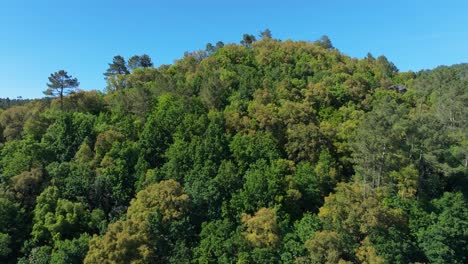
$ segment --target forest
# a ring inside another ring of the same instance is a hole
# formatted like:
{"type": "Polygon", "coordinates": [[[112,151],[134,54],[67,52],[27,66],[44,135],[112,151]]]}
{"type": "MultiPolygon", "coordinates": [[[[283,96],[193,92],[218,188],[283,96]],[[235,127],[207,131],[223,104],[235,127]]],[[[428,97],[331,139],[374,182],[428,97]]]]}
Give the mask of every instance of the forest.
{"type": "Polygon", "coordinates": [[[402,72],[384,56],[354,58],[340,52],[326,36],[316,41],[276,40],[268,29],[257,36],[245,34],[239,44],[209,43],[205,49],[186,53],[172,64],[155,67],[149,55],[135,55],[127,60],[119,55],[115,56],[104,74],[108,86],[102,90],[81,90],[77,79],[63,69],[44,77],[45,98],[30,100],[0,100],[0,263],[42,264],[105,263],[240,263],[468,263],[468,63],[414,72],[402,72]]]}

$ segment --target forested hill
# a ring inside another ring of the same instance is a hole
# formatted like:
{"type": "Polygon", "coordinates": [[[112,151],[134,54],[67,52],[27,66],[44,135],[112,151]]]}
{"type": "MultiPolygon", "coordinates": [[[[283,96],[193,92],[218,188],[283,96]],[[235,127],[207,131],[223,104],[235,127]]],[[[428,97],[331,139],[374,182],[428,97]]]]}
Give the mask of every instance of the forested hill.
{"type": "Polygon", "coordinates": [[[15,99],[5,98],[0,98],[0,109],[6,109],[10,107],[22,105],[26,104],[32,101],[33,100],[27,99],[23,99],[20,97],[19,97],[15,99]]]}
{"type": "Polygon", "coordinates": [[[0,111],[0,263],[339,263],[468,263],[468,64],[418,72],[400,72],[385,56],[353,59],[334,48],[327,36],[315,42],[275,40],[265,31],[260,40],[245,34],[241,44],[208,44],[206,50],[187,53],[173,64],[154,68],[148,55],[135,56],[128,60],[116,55],[105,74],[108,85],[105,92],[77,90],[78,81],[63,71],[50,75],[47,93],[53,100],[36,100],[0,111]],[[60,80],[72,89],[60,92],[60,80]]]}

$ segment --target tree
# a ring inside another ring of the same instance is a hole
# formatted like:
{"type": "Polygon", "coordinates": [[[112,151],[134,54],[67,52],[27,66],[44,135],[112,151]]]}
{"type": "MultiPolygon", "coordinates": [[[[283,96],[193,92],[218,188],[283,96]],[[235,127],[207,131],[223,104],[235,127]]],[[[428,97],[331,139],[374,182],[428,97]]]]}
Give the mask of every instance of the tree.
{"type": "Polygon", "coordinates": [[[9,246],[11,239],[10,235],[4,233],[0,233],[0,258],[8,256],[11,252],[12,251],[9,247],[9,246]]]}
{"type": "Polygon", "coordinates": [[[328,264],[339,263],[344,263],[343,256],[343,248],[345,248],[344,242],[342,238],[336,232],[332,231],[322,231],[316,233],[312,239],[306,241],[305,246],[309,253],[306,260],[303,261],[306,263],[324,263],[328,264]]]}
{"type": "Polygon", "coordinates": [[[398,68],[384,56],[379,56],[376,61],[379,68],[383,73],[385,75],[389,77],[391,77],[395,76],[398,72],[398,68]]]}
{"type": "Polygon", "coordinates": [[[106,233],[101,237],[95,236],[90,242],[90,249],[83,263],[96,263],[110,261],[113,263],[151,263],[150,260],[155,253],[152,244],[151,227],[149,221],[153,213],[160,213],[161,217],[157,219],[168,225],[173,220],[180,219],[186,212],[190,201],[188,195],[184,191],[179,183],[173,180],[167,180],[149,186],[145,189],[139,192],[128,208],[126,220],[121,220],[109,225],[106,233]]]}
{"type": "Polygon", "coordinates": [[[109,67],[104,74],[106,77],[106,79],[111,76],[119,74],[129,74],[129,73],[125,59],[122,56],[118,55],[116,56],[114,56],[113,61],[112,63],[109,63],[109,67]]]}
{"type": "Polygon", "coordinates": [[[133,71],[134,69],[141,68],[148,68],[153,67],[153,64],[150,57],[148,55],[144,54],[140,56],[136,55],[132,56],[128,61],[128,68],[133,71]]]}
{"type": "MultiPolygon", "coordinates": [[[[243,188],[240,193],[236,194],[235,202],[237,203],[238,210],[244,209],[249,211],[253,211],[263,207],[272,207],[284,203],[290,203],[294,205],[300,196],[297,190],[290,188],[287,175],[291,173],[294,170],[292,161],[279,159],[272,161],[270,165],[264,160],[260,160],[253,164],[245,174],[245,182],[243,188]]],[[[287,205],[287,210],[294,210],[294,206],[288,206],[287,205]]]]}
{"type": "Polygon", "coordinates": [[[84,257],[85,257],[89,247],[88,245],[91,237],[87,233],[83,233],[80,237],[71,240],[67,240],[59,241],[56,243],[51,255],[50,263],[59,264],[78,264],[83,263],[84,257]]]}
{"type": "Polygon", "coordinates": [[[215,50],[215,45],[214,47],[211,43],[207,43],[205,49],[205,51],[209,54],[213,53],[215,50]]]}
{"type": "Polygon", "coordinates": [[[224,47],[225,44],[221,41],[218,41],[215,46],[215,47],[217,50],[223,47],[224,47]]]}
{"type": "Polygon", "coordinates": [[[38,264],[47,264],[51,263],[51,258],[50,260],[52,248],[49,246],[43,246],[39,247],[33,248],[29,255],[26,257],[19,259],[18,263],[21,264],[29,264],[33,263],[38,264]]]}
{"type": "Polygon", "coordinates": [[[419,247],[423,250],[430,263],[466,263],[468,259],[468,204],[461,193],[450,193],[446,192],[440,199],[436,199],[431,202],[435,210],[429,214],[424,214],[420,216],[423,219],[413,219],[416,221],[426,222],[415,232],[419,243],[419,247]]]}
{"type": "Polygon", "coordinates": [[[243,239],[243,235],[239,232],[235,233],[235,225],[227,220],[218,220],[210,222],[206,222],[202,224],[202,229],[200,233],[200,243],[194,250],[194,256],[198,263],[235,263],[237,252],[243,239]]]}
{"type": "Polygon", "coordinates": [[[92,131],[95,119],[93,115],[80,113],[74,112],[76,113],[66,113],[60,114],[56,121],[48,128],[42,139],[47,146],[47,149],[52,152],[49,154],[54,154],[55,158],[64,161],[69,161],[74,157],[76,152],[87,137],[95,138],[92,135],[92,131]]]}
{"type": "Polygon", "coordinates": [[[148,117],[142,132],[138,143],[141,149],[139,162],[143,167],[143,164],[148,163],[148,166],[153,167],[163,164],[164,159],[163,155],[167,149],[173,142],[173,135],[177,127],[183,119],[185,111],[187,111],[188,106],[188,102],[183,99],[169,94],[159,96],[157,106],[148,117]]]}
{"type": "Polygon", "coordinates": [[[260,32],[259,37],[262,39],[272,39],[272,34],[270,30],[271,29],[266,28],[268,29],[264,29],[266,30],[260,32]]]}
{"type": "Polygon", "coordinates": [[[126,76],[130,73],[127,67],[127,64],[125,60],[122,56],[118,55],[113,57],[113,62],[108,64],[110,66],[109,67],[104,74],[105,78],[107,82],[107,90],[112,91],[122,89],[127,87],[127,85],[126,76]]]}
{"type": "Polygon", "coordinates": [[[232,90],[231,90],[236,77],[235,72],[224,69],[218,69],[210,67],[206,69],[203,74],[203,78],[201,83],[200,94],[203,101],[209,109],[222,109],[227,104],[227,100],[232,90]]]}
{"type": "Polygon", "coordinates": [[[137,149],[135,143],[127,140],[127,141],[115,143],[107,154],[105,155],[100,164],[100,168],[96,169],[97,176],[95,182],[95,199],[100,203],[104,210],[116,216],[120,216],[124,211],[129,202],[132,198],[135,192],[134,185],[135,181],[134,170],[137,160],[137,149]]]}
{"type": "Polygon", "coordinates": [[[83,233],[87,232],[90,233],[96,232],[99,225],[103,219],[104,214],[101,210],[97,209],[93,211],[86,209],[83,203],[74,202],[64,199],[59,198],[58,188],[50,186],[37,198],[37,204],[34,211],[32,238],[34,244],[39,244],[43,242],[57,242],[61,240],[77,238],[83,233]]]}
{"type": "Polygon", "coordinates": [[[332,49],[334,48],[331,41],[328,36],[324,35],[319,39],[313,43],[323,48],[328,49],[332,49]]]}
{"type": "Polygon", "coordinates": [[[41,189],[40,185],[43,180],[43,173],[39,168],[34,168],[29,171],[25,171],[20,174],[15,176],[11,178],[12,189],[16,192],[16,198],[20,200],[23,205],[30,206],[34,205],[36,195],[40,193],[41,189]]]}
{"type": "MultiPolygon", "coordinates": [[[[364,193],[362,184],[354,183],[339,183],[334,193],[325,198],[325,202],[318,215],[323,225],[323,231],[317,234],[306,242],[306,247],[309,251],[312,258],[322,259],[315,263],[324,263],[323,259],[330,259],[330,253],[335,252],[333,256],[357,262],[359,260],[364,263],[377,263],[384,260],[390,263],[413,263],[412,254],[416,249],[411,246],[412,242],[406,226],[406,216],[400,208],[394,208],[386,204],[386,195],[383,189],[375,189],[370,193],[364,193]]],[[[335,260],[329,263],[338,263],[335,260]]]]}
{"type": "Polygon", "coordinates": [[[19,250],[21,239],[24,239],[23,235],[24,227],[22,218],[24,218],[24,212],[18,204],[10,200],[0,196],[0,262],[5,263],[3,259],[9,255],[9,254],[14,253],[19,250]]]}
{"type": "Polygon", "coordinates": [[[279,242],[279,227],[278,229],[276,210],[271,208],[260,208],[253,216],[244,214],[242,217],[242,221],[246,226],[246,231],[244,234],[246,240],[254,247],[262,247],[273,248],[277,246],[279,242]]]}
{"type": "Polygon", "coordinates": [[[74,78],[65,71],[61,70],[50,75],[49,79],[49,83],[47,83],[48,89],[43,93],[47,96],[60,96],[61,109],[63,110],[63,96],[68,94],[72,91],[76,89],[79,85],[77,78],[74,78]]]}
{"type": "Polygon", "coordinates": [[[0,129],[4,131],[2,131],[3,137],[6,141],[10,141],[14,139],[20,139],[22,132],[23,134],[25,124],[27,119],[27,113],[29,109],[25,106],[15,106],[3,111],[0,115],[0,129]]]}
{"type": "Polygon", "coordinates": [[[313,215],[309,213],[305,213],[302,218],[294,222],[293,230],[286,234],[282,242],[284,248],[281,253],[281,260],[285,263],[302,263],[301,259],[306,258],[307,252],[305,245],[305,242],[311,238],[314,237],[317,231],[320,227],[320,222],[317,215],[313,215]]]}
{"type": "Polygon", "coordinates": [[[405,159],[400,157],[405,157],[404,151],[405,147],[403,136],[407,125],[406,121],[408,110],[404,104],[399,104],[397,100],[389,96],[385,96],[375,101],[375,105],[373,110],[365,115],[362,123],[357,129],[352,144],[356,175],[360,177],[365,184],[370,182],[372,187],[382,186],[391,183],[389,177],[389,173],[404,166],[405,159]]]}
{"type": "Polygon", "coordinates": [[[243,37],[242,41],[241,39],[241,44],[247,47],[251,47],[251,44],[256,41],[256,39],[254,35],[248,34],[244,34],[243,37]]]}
{"type": "Polygon", "coordinates": [[[271,133],[266,133],[260,131],[252,135],[243,135],[239,133],[234,136],[230,144],[230,149],[239,169],[243,172],[247,169],[257,161],[262,159],[267,160],[273,160],[279,158],[280,154],[277,144],[271,133]]]}

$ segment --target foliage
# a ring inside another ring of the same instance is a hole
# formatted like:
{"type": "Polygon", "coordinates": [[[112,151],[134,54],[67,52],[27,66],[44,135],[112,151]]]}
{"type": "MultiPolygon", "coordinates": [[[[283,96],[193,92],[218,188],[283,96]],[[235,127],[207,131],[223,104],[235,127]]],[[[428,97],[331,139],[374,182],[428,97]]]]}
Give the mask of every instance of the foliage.
{"type": "Polygon", "coordinates": [[[416,72],[402,72],[384,56],[368,55],[361,59],[349,57],[338,50],[326,35],[313,42],[274,39],[270,30],[266,29],[257,37],[244,33],[240,44],[208,43],[205,49],[186,53],[172,64],[155,67],[149,55],[134,55],[128,60],[116,55],[104,75],[108,84],[105,92],[75,90],[78,81],[63,71],[51,75],[49,92],[61,99],[0,100],[0,263],[372,263],[467,263],[468,133],[467,110],[468,64],[463,64],[416,72]]]}
{"type": "Polygon", "coordinates": [[[106,233],[103,237],[95,236],[90,242],[90,250],[87,255],[84,263],[94,263],[108,260],[117,263],[147,263],[159,251],[153,252],[155,250],[151,246],[151,242],[149,218],[153,212],[157,212],[161,214],[161,221],[165,223],[169,221],[181,218],[187,209],[189,201],[188,196],[184,193],[180,184],[173,180],[163,181],[163,182],[151,185],[138,193],[136,198],[132,201],[130,206],[127,211],[127,220],[119,220],[114,223],[110,224],[106,233]]]}

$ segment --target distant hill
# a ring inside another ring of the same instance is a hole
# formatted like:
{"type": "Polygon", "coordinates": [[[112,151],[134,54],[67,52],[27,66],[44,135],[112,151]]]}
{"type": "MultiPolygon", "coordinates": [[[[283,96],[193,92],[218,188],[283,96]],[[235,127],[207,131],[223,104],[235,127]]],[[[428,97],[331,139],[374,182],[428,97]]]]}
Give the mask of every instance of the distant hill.
{"type": "Polygon", "coordinates": [[[0,108],[2,109],[6,109],[10,107],[22,105],[26,104],[32,101],[31,99],[26,99],[18,98],[14,99],[6,98],[0,98],[0,108]]]}

